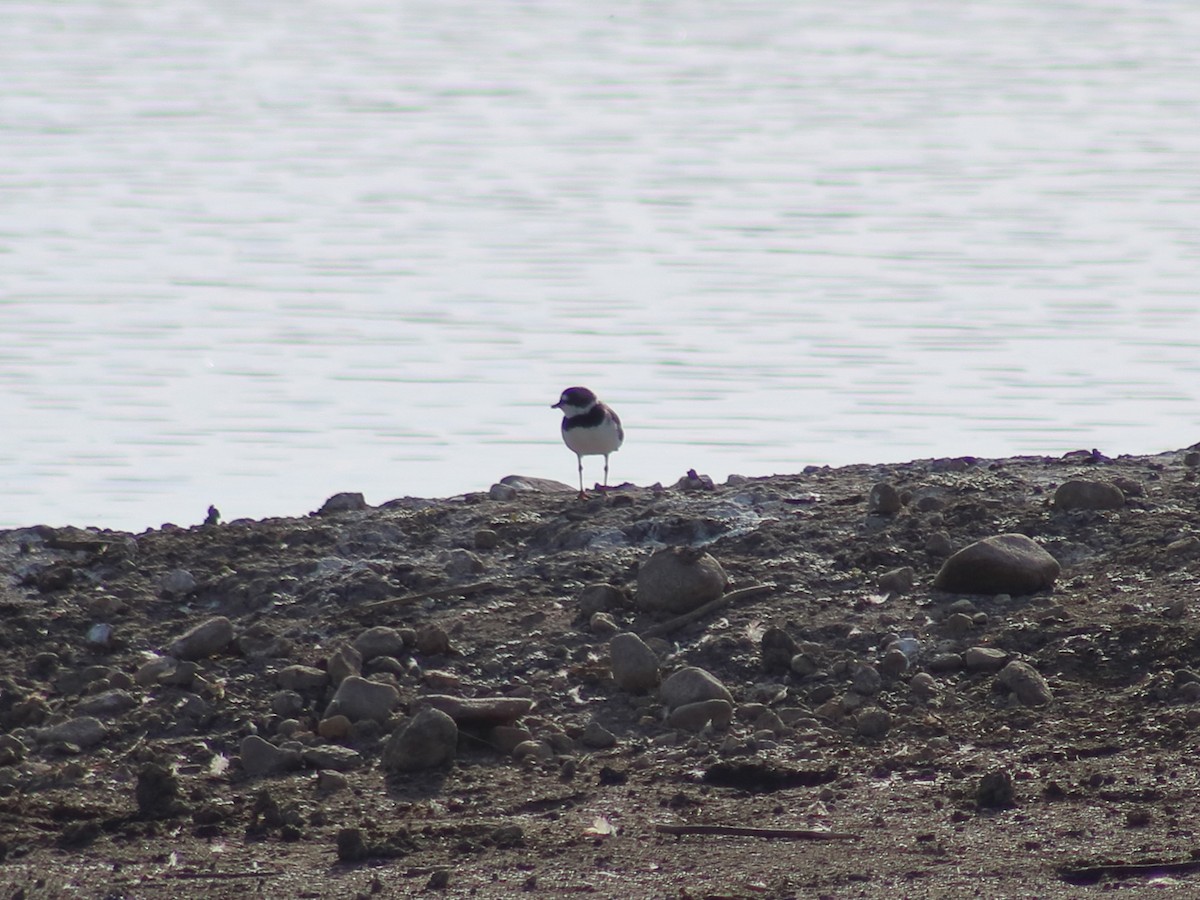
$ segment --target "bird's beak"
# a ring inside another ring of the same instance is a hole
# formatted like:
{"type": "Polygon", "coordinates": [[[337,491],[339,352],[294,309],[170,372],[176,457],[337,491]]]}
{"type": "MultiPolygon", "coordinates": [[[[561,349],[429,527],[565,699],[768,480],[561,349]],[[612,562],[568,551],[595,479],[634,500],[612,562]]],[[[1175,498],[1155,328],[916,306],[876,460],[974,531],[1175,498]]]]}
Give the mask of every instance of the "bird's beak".
{"type": "Polygon", "coordinates": [[[561,409],[562,404],[561,401],[559,402],[551,405],[550,408],[555,409],[561,409]]]}

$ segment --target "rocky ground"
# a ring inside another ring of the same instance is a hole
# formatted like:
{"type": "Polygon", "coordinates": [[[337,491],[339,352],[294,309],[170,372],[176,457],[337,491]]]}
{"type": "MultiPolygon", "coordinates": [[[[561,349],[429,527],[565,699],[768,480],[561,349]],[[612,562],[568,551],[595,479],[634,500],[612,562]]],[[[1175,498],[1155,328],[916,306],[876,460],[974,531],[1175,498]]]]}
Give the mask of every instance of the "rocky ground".
{"type": "Polygon", "coordinates": [[[583,501],[557,484],[512,478],[482,494],[435,501],[406,498],[368,509],[356,495],[339,495],[309,517],[165,527],[140,534],[40,526],[0,533],[0,897],[235,897],[507,896],[518,892],[637,897],[827,897],[1072,896],[1108,888],[1190,898],[1200,893],[1200,583],[1200,451],[1144,457],[949,459],[839,468],[714,484],[693,473],[667,489],[626,486],[583,501]]]}

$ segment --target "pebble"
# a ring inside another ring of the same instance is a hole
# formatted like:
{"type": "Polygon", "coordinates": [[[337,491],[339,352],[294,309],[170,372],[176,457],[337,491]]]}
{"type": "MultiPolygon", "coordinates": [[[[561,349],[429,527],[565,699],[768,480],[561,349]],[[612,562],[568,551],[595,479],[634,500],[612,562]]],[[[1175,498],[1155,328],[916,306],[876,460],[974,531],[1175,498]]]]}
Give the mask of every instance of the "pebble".
{"type": "Polygon", "coordinates": [[[250,777],[259,777],[277,774],[301,768],[303,763],[300,753],[292,749],[283,749],[274,745],[257,735],[248,735],[240,744],[240,758],[243,771],[250,777]]]}
{"type": "Polygon", "coordinates": [[[925,548],[930,554],[938,557],[951,555],[953,551],[953,543],[948,531],[940,530],[930,534],[926,539],[925,544],[925,548]]]}
{"type": "Polygon", "coordinates": [[[976,791],[976,801],[979,808],[1010,808],[1015,806],[1015,796],[1012,776],[1005,770],[996,770],[987,773],[981,778],[976,791]]]}
{"type": "Polygon", "coordinates": [[[967,649],[963,655],[963,660],[967,670],[975,672],[997,672],[1003,667],[1008,659],[1008,654],[1004,651],[997,648],[985,647],[972,647],[967,649]]]}
{"type": "Polygon", "coordinates": [[[501,725],[493,728],[490,733],[490,742],[498,751],[506,755],[511,755],[516,746],[526,741],[532,740],[532,734],[527,728],[510,725],[501,725]]]}
{"type": "Polygon", "coordinates": [[[610,665],[614,681],[620,689],[632,693],[645,693],[657,686],[660,680],[659,660],[655,653],[638,635],[631,633],[622,633],[612,638],[609,645],[610,665]]]}
{"type": "Polygon", "coordinates": [[[963,668],[964,661],[962,655],[954,652],[945,652],[935,654],[928,659],[925,664],[927,669],[931,672],[937,672],[939,673],[957,671],[963,668]]]}
{"type": "Polygon", "coordinates": [[[1112,510],[1122,508],[1125,504],[1125,495],[1119,487],[1107,481],[1073,479],[1065,482],[1056,489],[1053,500],[1054,507],[1063,510],[1112,510]]]}
{"type": "Polygon", "coordinates": [[[596,720],[591,720],[586,727],[580,739],[584,746],[593,749],[608,749],[616,746],[618,740],[615,734],[596,720]]]}
{"type": "Polygon", "coordinates": [[[359,651],[351,646],[342,643],[327,659],[327,673],[328,681],[334,685],[339,685],[346,677],[362,674],[363,657],[359,651]]]}
{"type": "Polygon", "coordinates": [[[325,689],[329,684],[329,679],[326,671],[314,667],[302,665],[290,665],[276,673],[276,680],[279,686],[285,689],[302,693],[313,693],[325,689]]]}
{"type": "Polygon", "coordinates": [[[344,790],[349,787],[349,780],[340,772],[329,770],[319,770],[316,777],[316,791],[324,796],[344,790]]]}
{"type": "Polygon", "coordinates": [[[468,550],[459,548],[450,551],[446,565],[446,574],[453,579],[461,579],[483,573],[486,567],[478,555],[468,550]]]}
{"type": "Polygon", "coordinates": [[[895,678],[907,671],[909,664],[909,659],[903,651],[896,647],[892,647],[886,651],[880,663],[879,669],[881,674],[887,678],[895,678]]]}
{"type": "Polygon", "coordinates": [[[910,690],[919,700],[928,701],[935,698],[939,692],[939,690],[936,680],[929,673],[923,672],[913,676],[909,683],[910,690]]]}
{"type": "Polygon", "coordinates": [[[433,623],[427,623],[416,630],[415,644],[417,651],[424,656],[433,656],[446,655],[451,652],[451,645],[449,635],[441,626],[433,623]]]}
{"type": "Polygon", "coordinates": [[[667,547],[656,552],[639,568],[637,580],[636,605],[643,611],[676,615],[690,611],[723,595],[728,582],[728,577],[719,562],[706,552],[693,547],[667,547]]]}
{"type": "Polygon", "coordinates": [[[902,509],[902,500],[899,491],[891,483],[881,482],[873,486],[868,496],[868,513],[875,515],[894,515],[902,509]]]}
{"type": "Polygon", "coordinates": [[[733,704],[727,699],[709,699],[681,705],[674,707],[667,718],[667,723],[669,727],[698,732],[711,722],[714,728],[722,730],[729,726],[733,715],[733,704]]]}
{"type": "Polygon", "coordinates": [[[382,721],[386,719],[399,702],[399,691],[392,685],[373,681],[357,676],[349,676],[341,682],[325,712],[324,719],[336,715],[344,715],[352,722],[364,719],[382,721]]]}
{"type": "Polygon", "coordinates": [[[413,771],[437,767],[452,762],[457,754],[458,727],[450,716],[436,708],[425,708],[395,730],[384,745],[380,763],[383,769],[393,772],[413,771]]]}
{"type": "Polygon", "coordinates": [[[167,654],[181,660],[193,660],[211,657],[226,648],[234,640],[234,628],[232,623],[226,616],[216,616],[199,624],[183,634],[170,644],[167,654]]]}
{"type": "Polygon", "coordinates": [[[378,656],[391,656],[396,657],[404,655],[406,651],[405,642],[400,632],[395,628],[387,626],[375,626],[364,631],[354,640],[353,648],[360,656],[360,665],[378,656]]]}
{"type": "Polygon", "coordinates": [[[686,667],[675,672],[662,683],[659,693],[660,699],[670,710],[689,704],[712,699],[722,699],[733,705],[733,698],[729,691],[717,678],[707,671],[698,667],[686,667]]]}
{"type": "Polygon", "coordinates": [[[872,707],[861,710],[855,717],[855,725],[857,733],[861,736],[867,738],[880,738],[886,735],[891,728],[892,718],[888,711],[878,707],[872,707]]]}
{"type": "Polygon", "coordinates": [[[997,677],[998,682],[1013,692],[1021,703],[1027,706],[1042,706],[1052,701],[1052,694],[1042,675],[1029,664],[1018,660],[1014,660],[1006,664],[997,677]]]}
{"type": "Polygon", "coordinates": [[[934,587],[939,590],[992,595],[1006,593],[1015,595],[1028,594],[1051,587],[1061,571],[1059,563],[1037,543],[1023,534],[1005,534],[983,539],[967,546],[946,560],[934,581],[934,587]]]}
{"type": "Polygon", "coordinates": [[[283,690],[275,693],[271,700],[271,709],[274,714],[284,718],[298,716],[304,707],[304,698],[294,690],[283,690]]]}
{"type": "Polygon", "coordinates": [[[806,653],[798,653],[792,657],[789,663],[789,668],[791,672],[799,676],[803,677],[811,675],[818,671],[819,665],[811,656],[806,653]]]}

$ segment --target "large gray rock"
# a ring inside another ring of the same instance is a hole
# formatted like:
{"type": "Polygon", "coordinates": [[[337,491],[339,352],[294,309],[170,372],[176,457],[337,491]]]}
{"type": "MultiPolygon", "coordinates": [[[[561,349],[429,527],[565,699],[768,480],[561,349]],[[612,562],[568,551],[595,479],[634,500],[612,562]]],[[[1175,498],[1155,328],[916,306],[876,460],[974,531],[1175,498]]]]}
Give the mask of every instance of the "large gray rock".
{"type": "Polygon", "coordinates": [[[1106,481],[1079,479],[1073,479],[1065,482],[1056,489],[1053,502],[1055,508],[1063,510],[1113,510],[1125,507],[1125,494],[1119,487],[1106,481]]]}
{"type": "Polygon", "coordinates": [[[717,678],[707,671],[698,667],[689,667],[676,671],[665,680],[660,689],[660,700],[671,710],[690,704],[713,699],[721,699],[733,704],[733,698],[729,691],[717,678]]]}
{"type": "Polygon", "coordinates": [[[399,772],[414,771],[436,767],[453,761],[456,753],[458,734],[458,727],[450,716],[436,708],[426,708],[405,723],[390,736],[382,751],[381,765],[386,771],[399,772]]]}
{"type": "Polygon", "coordinates": [[[207,658],[220,652],[234,640],[234,628],[232,623],[227,617],[217,616],[197,625],[176,639],[168,648],[169,655],[181,660],[191,660],[207,658]]]}
{"type": "Polygon", "coordinates": [[[349,645],[341,645],[329,656],[327,664],[328,680],[335,685],[339,685],[346,677],[362,674],[363,657],[359,651],[349,645]]]}
{"type": "Polygon", "coordinates": [[[37,731],[35,735],[40,742],[48,744],[68,744],[84,749],[92,747],[103,741],[107,734],[107,728],[94,716],[80,716],[37,731]]]}
{"type": "Polygon", "coordinates": [[[343,715],[352,722],[367,719],[382,721],[386,719],[399,702],[399,692],[393,685],[368,680],[359,676],[349,676],[341,682],[325,712],[323,718],[327,719],[337,715],[343,715]]]}
{"type": "Polygon", "coordinates": [[[726,574],[718,561],[706,552],[691,547],[668,547],[656,552],[638,569],[636,605],[644,611],[676,615],[691,611],[721,596],[729,582],[726,574]]]}
{"type": "Polygon", "coordinates": [[[1061,571],[1059,563],[1036,542],[1023,534],[1005,534],[987,538],[969,545],[951,556],[943,565],[934,582],[934,587],[940,590],[966,593],[989,594],[1028,594],[1051,587],[1061,571]]]}
{"type": "Polygon", "coordinates": [[[660,680],[659,661],[653,650],[638,636],[632,633],[623,633],[613,637],[610,643],[610,666],[615,683],[623,690],[632,693],[645,693],[657,686],[660,680]]]}

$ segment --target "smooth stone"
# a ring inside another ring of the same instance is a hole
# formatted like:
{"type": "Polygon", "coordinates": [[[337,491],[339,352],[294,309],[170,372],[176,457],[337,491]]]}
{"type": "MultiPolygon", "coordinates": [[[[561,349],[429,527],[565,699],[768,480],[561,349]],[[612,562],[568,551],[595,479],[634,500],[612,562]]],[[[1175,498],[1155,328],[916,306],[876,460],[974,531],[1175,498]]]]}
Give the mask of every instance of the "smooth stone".
{"type": "Polygon", "coordinates": [[[307,747],[301,752],[304,763],[313,768],[340,771],[348,771],[361,767],[364,762],[362,755],[353,749],[336,745],[324,745],[320,746],[307,747]]]}
{"type": "Polygon", "coordinates": [[[526,741],[532,740],[532,734],[527,728],[509,725],[501,725],[493,728],[490,733],[490,742],[498,751],[506,755],[511,755],[516,746],[526,741]]]}
{"type": "Polygon", "coordinates": [[[303,764],[300,753],[292,749],[283,749],[274,745],[257,735],[248,735],[240,744],[240,755],[242,768],[248,776],[255,777],[277,774],[301,768],[303,764]]]}
{"type": "Polygon", "coordinates": [[[186,595],[196,588],[197,582],[191,572],[183,569],[176,569],[164,574],[159,582],[160,591],[163,595],[170,596],[186,595]]]}
{"type": "Polygon", "coordinates": [[[686,667],[675,672],[662,683],[659,692],[660,700],[671,710],[689,704],[712,699],[724,700],[732,705],[734,701],[730,692],[717,678],[707,671],[698,667],[686,667]]]}
{"type": "Polygon", "coordinates": [[[637,635],[632,633],[622,633],[613,637],[609,646],[610,666],[614,681],[620,689],[632,693],[646,693],[658,685],[660,680],[659,656],[637,635]]]}
{"type": "Polygon", "coordinates": [[[300,693],[312,693],[325,689],[329,683],[328,673],[315,667],[300,665],[290,665],[276,673],[276,680],[280,687],[300,693]]]}
{"type": "Polygon", "coordinates": [[[714,728],[719,730],[728,727],[732,719],[734,709],[732,703],[725,699],[709,699],[676,706],[667,717],[667,726],[694,732],[698,732],[711,722],[714,728]]]}
{"type": "Polygon", "coordinates": [[[169,655],[181,660],[193,660],[206,658],[217,654],[234,640],[234,628],[232,623],[226,616],[217,616],[197,625],[172,642],[168,649],[169,655]]]}
{"type": "Polygon", "coordinates": [[[415,645],[418,653],[428,656],[448,655],[451,650],[449,635],[440,625],[429,623],[417,628],[415,645]]]}
{"type": "Polygon", "coordinates": [[[1059,563],[1046,550],[1024,534],[1005,534],[984,539],[967,546],[946,560],[934,581],[934,587],[939,590],[978,594],[1029,594],[1051,587],[1061,571],[1059,563]]]}
{"type": "Polygon", "coordinates": [[[1125,494],[1118,486],[1106,481],[1073,479],[1065,482],[1056,489],[1053,500],[1054,508],[1064,510],[1114,510],[1125,506],[1125,494]]]}
{"type": "Polygon", "coordinates": [[[586,586],[581,592],[577,601],[580,613],[585,617],[589,618],[597,612],[609,612],[620,608],[626,605],[627,596],[620,588],[606,583],[599,583],[586,586]]]}
{"type": "Polygon", "coordinates": [[[327,659],[327,673],[329,682],[336,686],[349,676],[358,676],[362,675],[363,657],[358,650],[351,646],[344,644],[336,649],[327,659]]]}
{"type": "Polygon", "coordinates": [[[939,690],[936,680],[928,673],[922,672],[913,676],[909,683],[910,690],[919,700],[928,701],[936,697],[939,692],[939,690]]]}
{"type": "Polygon", "coordinates": [[[728,583],[728,577],[719,562],[705,551],[689,547],[669,547],[657,551],[638,569],[636,603],[642,611],[675,615],[688,612],[722,596],[728,583]]]}
{"type": "Polygon", "coordinates": [[[957,671],[963,668],[963,657],[961,654],[950,652],[936,654],[929,658],[925,664],[927,669],[931,672],[936,672],[940,673],[957,671]]]}
{"type": "Polygon", "coordinates": [[[360,654],[360,665],[378,656],[388,656],[399,657],[404,655],[406,651],[405,642],[400,632],[395,628],[387,626],[375,626],[360,633],[353,643],[353,649],[360,654]]]}
{"type": "Polygon", "coordinates": [[[351,732],[352,722],[345,716],[339,714],[322,719],[318,724],[317,733],[322,737],[328,740],[342,740],[351,732]]]}
{"type": "Polygon", "coordinates": [[[869,696],[878,693],[882,686],[882,678],[878,670],[868,665],[860,665],[854,669],[851,680],[853,689],[860,694],[869,696]]]}
{"type": "Polygon", "coordinates": [[[448,715],[459,726],[482,727],[510,725],[529,712],[533,705],[533,700],[523,697],[502,697],[460,698],[447,695],[431,694],[418,698],[415,702],[416,706],[431,707],[448,715]]]}
{"type": "Polygon", "coordinates": [[[399,702],[399,691],[392,685],[368,680],[359,676],[349,676],[341,682],[325,712],[323,719],[336,715],[344,715],[353,722],[364,719],[383,721],[388,717],[399,702]]]}
{"type": "Polygon", "coordinates": [[[317,515],[327,515],[341,512],[360,511],[367,509],[364,495],[360,492],[340,492],[328,498],[317,512],[317,515]]]}
{"type": "Polygon", "coordinates": [[[1013,692],[1021,703],[1027,706],[1042,706],[1051,702],[1052,694],[1042,675],[1029,664],[1018,660],[1012,660],[997,675],[998,682],[1013,692]]]}
{"type": "Polygon", "coordinates": [[[414,771],[437,767],[453,761],[456,755],[458,736],[458,727],[449,715],[437,708],[426,708],[410,719],[392,733],[383,747],[380,765],[386,770],[393,772],[414,771]]]}
{"type": "Polygon", "coordinates": [[[980,672],[995,672],[1000,670],[1005,664],[1008,659],[1008,653],[997,648],[985,647],[970,647],[963,655],[964,664],[969,671],[980,672]]]}
{"type": "Polygon", "coordinates": [[[299,693],[293,690],[280,690],[273,695],[271,701],[271,710],[276,715],[286,718],[299,716],[304,707],[304,699],[299,693]]]}
{"type": "Polygon", "coordinates": [[[518,744],[513,750],[512,755],[515,760],[520,761],[529,760],[539,762],[548,762],[552,760],[554,755],[553,749],[547,741],[537,740],[529,740],[518,744]]]}
{"type": "Polygon", "coordinates": [[[898,648],[892,647],[886,651],[879,665],[879,671],[885,678],[896,678],[908,670],[909,660],[906,654],[898,648]]]}

